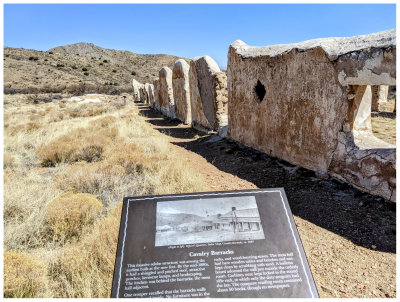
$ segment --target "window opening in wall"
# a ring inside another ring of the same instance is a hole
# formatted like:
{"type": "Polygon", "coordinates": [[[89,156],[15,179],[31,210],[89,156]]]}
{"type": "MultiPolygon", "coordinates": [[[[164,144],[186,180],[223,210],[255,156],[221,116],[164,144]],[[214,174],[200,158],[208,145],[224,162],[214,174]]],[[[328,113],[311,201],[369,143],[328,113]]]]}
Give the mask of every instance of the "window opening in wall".
{"type": "Polygon", "coordinates": [[[264,85],[258,80],[256,85],[254,89],[255,93],[256,93],[258,100],[259,104],[260,103],[262,102],[264,97],[266,93],[266,90],[264,85]]]}
{"type": "MultiPolygon", "coordinates": [[[[355,140],[355,144],[362,149],[392,148],[396,141],[396,114],[392,112],[380,112],[379,110],[375,111],[372,109],[373,105],[374,89],[372,85],[362,85],[358,86],[352,86],[349,95],[349,101],[351,101],[349,110],[349,120],[350,124],[344,128],[352,131],[355,140]]],[[[390,101],[394,103],[394,98],[390,101]]]]}
{"type": "Polygon", "coordinates": [[[372,94],[371,117],[372,131],[375,136],[380,139],[388,143],[395,145],[396,143],[396,109],[395,111],[396,103],[396,86],[391,86],[381,85],[379,86],[371,86],[372,94]]]}

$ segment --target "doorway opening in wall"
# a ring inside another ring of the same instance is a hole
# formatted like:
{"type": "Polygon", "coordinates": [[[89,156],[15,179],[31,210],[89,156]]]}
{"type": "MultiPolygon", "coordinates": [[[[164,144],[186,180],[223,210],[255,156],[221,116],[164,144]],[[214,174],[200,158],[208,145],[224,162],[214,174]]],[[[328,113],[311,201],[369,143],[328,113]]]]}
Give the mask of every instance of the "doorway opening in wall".
{"type": "Polygon", "coordinates": [[[395,111],[396,103],[396,86],[379,85],[381,86],[371,86],[372,97],[371,112],[371,125],[373,134],[378,138],[384,141],[393,145],[396,145],[396,109],[395,111]]]}

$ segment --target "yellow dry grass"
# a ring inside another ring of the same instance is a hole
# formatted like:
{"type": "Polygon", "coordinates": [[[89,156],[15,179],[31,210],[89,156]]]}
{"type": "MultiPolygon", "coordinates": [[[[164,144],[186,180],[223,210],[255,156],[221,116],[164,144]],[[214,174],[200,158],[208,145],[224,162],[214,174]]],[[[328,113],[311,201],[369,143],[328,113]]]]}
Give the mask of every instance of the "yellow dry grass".
{"type": "Polygon", "coordinates": [[[382,113],[379,114],[372,117],[372,129],[375,136],[382,140],[391,144],[396,145],[396,116],[390,113],[386,114],[382,113]]]}
{"type": "Polygon", "coordinates": [[[17,250],[28,255],[34,255],[45,265],[46,288],[36,291],[24,287],[12,296],[60,297],[108,297],[110,292],[120,214],[120,203],[125,196],[191,192],[204,190],[202,179],[189,164],[172,151],[166,138],[146,124],[133,104],[123,105],[111,96],[109,102],[81,104],[62,102],[35,104],[27,102],[24,96],[6,96],[4,110],[4,253],[17,250]]]}
{"type": "Polygon", "coordinates": [[[93,195],[85,193],[79,193],[75,194],[71,192],[67,192],[49,202],[46,207],[46,221],[52,232],[53,240],[58,240],[62,241],[74,236],[79,237],[84,228],[93,223],[102,210],[104,205],[96,198],[93,195]]]}
{"type": "Polygon", "coordinates": [[[379,107],[379,112],[372,112],[372,120],[371,118],[372,126],[372,130],[374,135],[378,138],[382,140],[391,144],[396,145],[396,115],[393,111],[396,104],[394,98],[385,102],[381,103],[379,107]]]}
{"type": "Polygon", "coordinates": [[[45,291],[48,283],[47,274],[47,269],[44,263],[25,253],[13,251],[4,253],[4,297],[11,298],[23,298],[36,297],[45,291]]]}

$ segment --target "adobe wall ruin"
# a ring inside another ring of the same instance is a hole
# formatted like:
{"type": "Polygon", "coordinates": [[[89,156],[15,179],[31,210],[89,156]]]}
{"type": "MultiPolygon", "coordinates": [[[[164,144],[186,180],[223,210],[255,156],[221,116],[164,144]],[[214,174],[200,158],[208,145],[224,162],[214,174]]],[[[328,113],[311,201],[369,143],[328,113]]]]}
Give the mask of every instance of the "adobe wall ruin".
{"type": "Polygon", "coordinates": [[[372,95],[372,103],[371,110],[374,111],[380,111],[380,105],[388,101],[388,97],[389,87],[388,85],[373,85],[372,87],[371,85],[372,95]]]}
{"type": "Polygon", "coordinates": [[[216,62],[209,56],[195,57],[190,63],[189,77],[190,89],[190,94],[192,117],[192,123],[193,127],[202,130],[214,130],[219,131],[222,135],[227,126],[227,109],[228,97],[226,80],[226,74],[220,70],[216,62]]]}
{"type": "Polygon", "coordinates": [[[395,201],[395,147],[380,140],[373,136],[370,126],[371,102],[372,95],[370,85],[395,85],[396,75],[396,53],[395,30],[384,32],[357,37],[317,39],[294,44],[259,47],[248,46],[243,41],[236,41],[229,47],[228,62],[229,119],[229,129],[228,136],[234,140],[276,157],[317,172],[322,175],[327,174],[353,184],[356,188],[395,201]]]}
{"type": "Polygon", "coordinates": [[[160,82],[159,78],[155,78],[153,81],[154,91],[154,103],[153,108],[156,110],[160,111],[161,109],[161,105],[160,100],[161,102],[160,93],[160,82]]]}
{"type": "Polygon", "coordinates": [[[173,96],[172,81],[172,70],[167,67],[163,67],[159,72],[159,95],[160,109],[163,114],[171,118],[175,118],[175,105],[173,96]]]}
{"type": "Polygon", "coordinates": [[[145,85],[144,85],[140,87],[139,90],[139,101],[145,103],[147,102],[147,95],[145,87],[145,85]]]}
{"type": "Polygon", "coordinates": [[[147,88],[148,100],[148,104],[153,107],[154,103],[154,85],[152,84],[145,83],[148,85],[147,88]]]}
{"type": "Polygon", "coordinates": [[[140,99],[140,93],[139,89],[143,86],[143,84],[134,79],[132,80],[133,96],[134,101],[139,101],[140,99]]]}
{"type": "Polygon", "coordinates": [[[189,74],[189,70],[190,66],[185,60],[180,59],[175,62],[172,73],[173,96],[175,104],[175,117],[185,124],[191,124],[192,120],[191,106],[190,97],[189,74]]]}

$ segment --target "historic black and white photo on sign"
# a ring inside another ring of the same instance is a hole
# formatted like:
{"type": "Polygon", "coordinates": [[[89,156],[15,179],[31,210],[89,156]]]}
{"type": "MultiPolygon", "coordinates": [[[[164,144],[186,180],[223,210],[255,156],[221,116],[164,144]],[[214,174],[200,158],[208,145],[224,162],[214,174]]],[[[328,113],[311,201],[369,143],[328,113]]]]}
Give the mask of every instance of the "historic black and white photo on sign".
{"type": "Polygon", "coordinates": [[[234,197],[212,198],[197,200],[182,200],[162,202],[157,203],[155,246],[160,246],[228,241],[265,239],[264,231],[262,227],[258,209],[254,196],[242,196],[240,197],[234,197]]]}

